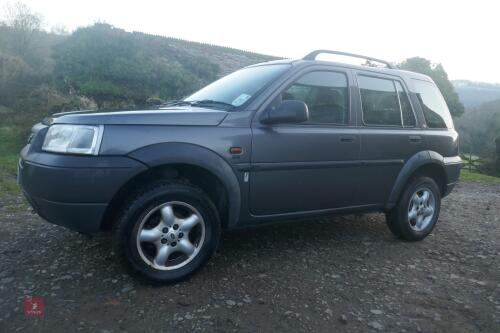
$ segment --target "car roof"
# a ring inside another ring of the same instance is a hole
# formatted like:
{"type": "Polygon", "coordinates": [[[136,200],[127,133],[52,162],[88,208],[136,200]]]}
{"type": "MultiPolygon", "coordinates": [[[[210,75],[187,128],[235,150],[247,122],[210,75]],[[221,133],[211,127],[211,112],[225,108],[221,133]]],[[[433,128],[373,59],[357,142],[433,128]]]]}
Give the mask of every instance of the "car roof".
{"type": "Polygon", "coordinates": [[[329,66],[341,67],[358,70],[367,71],[389,75],[402,76],[408,79],[411,78],[423,80],[433,82],[429,76],[423,74],[405,70],[392,66],[394,68],[381,67],[377,67],[358,65],[333,61],[321,60],[288,59],[280,59],[256,64],[247,67],[251,67],[267,65],[288,64],[295,66],[306,66],[314,64],[329,66]]]}

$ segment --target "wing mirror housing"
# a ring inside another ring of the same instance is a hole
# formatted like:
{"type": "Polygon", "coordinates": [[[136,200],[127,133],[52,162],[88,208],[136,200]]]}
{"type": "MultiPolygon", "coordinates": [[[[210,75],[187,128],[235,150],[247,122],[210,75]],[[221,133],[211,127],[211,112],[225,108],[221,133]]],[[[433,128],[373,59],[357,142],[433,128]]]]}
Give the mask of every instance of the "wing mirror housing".
{"type": "Polygon", "coordinates": [[[293,123],[299,123],[307,121],[309,118],[309,114],[307,105],[303,101],[295,100],[285,100],[278,107],[267,109],[260,121],[264,124],[293,123]]]}

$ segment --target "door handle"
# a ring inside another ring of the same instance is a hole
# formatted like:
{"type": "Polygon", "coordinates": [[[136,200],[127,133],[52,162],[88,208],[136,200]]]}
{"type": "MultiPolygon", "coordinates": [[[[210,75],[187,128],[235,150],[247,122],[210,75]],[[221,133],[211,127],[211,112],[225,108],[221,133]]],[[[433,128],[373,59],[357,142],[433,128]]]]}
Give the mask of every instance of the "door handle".
{"type": "Polygon", "coordinates": [[[418,135],[410,135],[409,138],[410,143],[421,143],[422,141],[422,137],[418,135]]]}
{"type": "Polygon", "coordinates": [[[355,136],[341,136],[340,138],[340,142],[346,142],[344,143],[350,142],[354,142],[355,140],[355,136]]]}

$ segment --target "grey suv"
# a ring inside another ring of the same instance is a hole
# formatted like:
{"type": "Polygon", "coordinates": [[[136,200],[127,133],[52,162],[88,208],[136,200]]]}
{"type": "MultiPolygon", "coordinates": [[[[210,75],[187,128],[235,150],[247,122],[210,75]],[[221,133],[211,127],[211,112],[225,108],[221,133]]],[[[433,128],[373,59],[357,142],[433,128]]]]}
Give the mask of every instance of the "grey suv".
{"type": "Polygon", "coordinates": [[[366,212],[385,212],[390,230],[399,238],[410,241],[422,240],[433,230],[439,215],[441,198],[447,195],[458,181],[461,165],[458,149],[458,137],[445,101],[433,81],[428,76],[400,70],[382,60],[334,51],[318,50],[299,60],[274,61],[247,67],[216,81],[183,100],[171,103],[156,110],[109,112],[78,112],[57,114],[34,126],[28,145],[22,150],[19,165],[19,181],[34,210],[47,221],[86,233],[112,228],[114,232],[114,248],[130,271],[157,283],[177,281],[186,277],[205,264],[216,248],[221,230],[314,216],[366,212]],[[368,67],[315,60],[320,53],[334,53],[366,59],[368,67]],[[384,66],[374,67],[377,62],[384,66]]]}

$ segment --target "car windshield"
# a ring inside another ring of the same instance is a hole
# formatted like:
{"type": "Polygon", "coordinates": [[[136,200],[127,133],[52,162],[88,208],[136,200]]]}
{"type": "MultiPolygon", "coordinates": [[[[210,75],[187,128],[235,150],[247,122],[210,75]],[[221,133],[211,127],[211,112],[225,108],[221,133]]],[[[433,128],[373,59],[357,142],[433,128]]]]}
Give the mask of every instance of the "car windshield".
{"type": "Polygon", "coordinates": [[[188,97],[178,103],[200,106],[218,108],[226,110],[234,110],[244,105],[267,85],[289,68],[290,64],[276,64],[272,65],[266,65],[244,68],[226,76],[216,81],[205,87],[188,97]]]}

